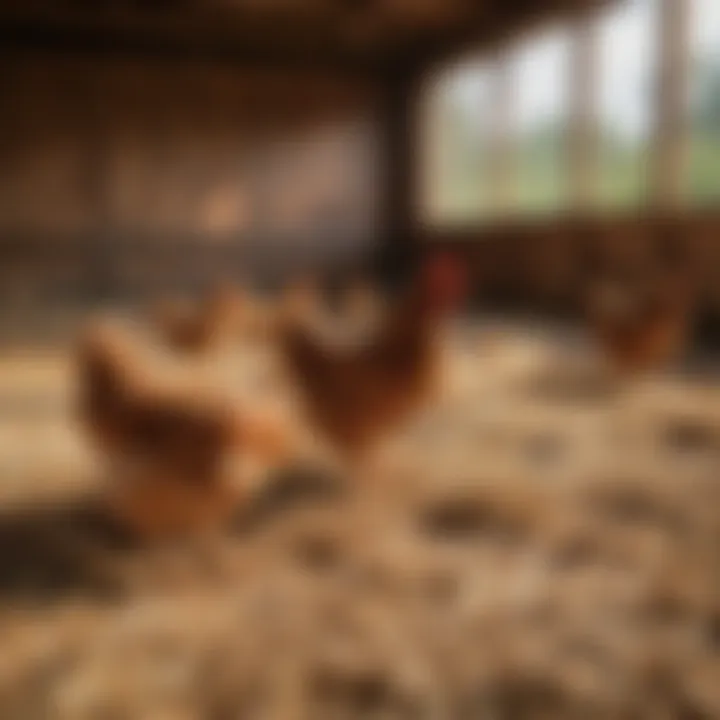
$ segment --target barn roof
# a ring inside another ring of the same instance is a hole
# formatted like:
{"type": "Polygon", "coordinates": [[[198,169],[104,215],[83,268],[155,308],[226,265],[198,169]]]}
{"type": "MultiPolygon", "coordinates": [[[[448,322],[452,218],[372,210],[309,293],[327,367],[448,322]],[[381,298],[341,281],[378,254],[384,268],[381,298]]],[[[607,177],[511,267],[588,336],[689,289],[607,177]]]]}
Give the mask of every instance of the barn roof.
{"type": "Polygon", "coordinates": [[[533,23],[576,12],[603,0],[1,0],[0,5],[0,41],[3,45],[52,44],[109,49],[119,46],[134,47],[148,51],[171,51],[183,53],[221,53],[287,63],[301,62],[379,68],[431,61],[470,43],[494,43],[533,23]]]}

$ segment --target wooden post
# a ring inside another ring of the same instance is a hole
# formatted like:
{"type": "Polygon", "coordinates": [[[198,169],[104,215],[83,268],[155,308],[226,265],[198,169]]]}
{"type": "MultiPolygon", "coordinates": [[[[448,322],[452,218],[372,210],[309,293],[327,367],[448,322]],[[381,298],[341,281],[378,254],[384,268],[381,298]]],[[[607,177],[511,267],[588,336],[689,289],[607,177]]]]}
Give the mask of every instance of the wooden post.
{"type": "Polygon", "coordinates": [[[651,177],[652,201],[654,205],[663,208],[677,207],[681,200],[685,175],[687,140],[687,88],[688,70],[689,0],[661,0],[659,23],[659,68],[655,102],[656,120],[651,177]]]}
{"type": "Polygon", "coordinates": [[[596,104],[598,81],[597,25],[594,14],[584,13],[575,22],[571,39],[569,96],[568,163],[568,177],[570,206],[575,211],[585,213],[591,209],[595,198],[597,175],[598,145],[597,108],[596,104]]]}
{"type": "Polygon", "coordinates": [[[420,156],[418,160],[420,176],[417,182],[419,196],[418,221],[422,227],[434,223],[441,208],[438,199],[438,179],[443,171],[442,152],[443,148],[442,135],[445,106],[442,90],[442,82],[443,72],[433,67],[425,71],[423,79],[423,89],[418,102],[418,141],[420,156]]]}
{"type": "Polygon", "coordinates": [[[386,80],[381,112],[382,152],[380,173],[384,206],[382,213],[384,244],[380,249],[382,269],[389,273],[391,281],[397,279],[404,273],[416,250],[418,240],[417,193],[418,188],[417,135],[419,128],[418,97],[419,75],[411,69],[399,69],[386,80]]]}
{"type": "Polygon", "coordinates": [[[515,78],[509,55],[502,53],[497,56],[493,92],[493,112],[491,132],[490,165],[490,173],[492,186],[491,207],[493,214],[505,215],[511,213],[516,186],[515,180],[516,170],[515,156],[516,148],[513,117],[515,94],[515,78]]]}

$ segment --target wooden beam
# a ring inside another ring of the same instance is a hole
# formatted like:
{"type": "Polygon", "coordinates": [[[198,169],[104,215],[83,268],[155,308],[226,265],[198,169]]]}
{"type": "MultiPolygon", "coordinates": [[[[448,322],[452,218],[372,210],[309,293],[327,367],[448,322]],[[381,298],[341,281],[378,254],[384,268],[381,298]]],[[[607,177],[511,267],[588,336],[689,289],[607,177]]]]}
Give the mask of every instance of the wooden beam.
{"type": "Polygon", "coordinates": [[[494,58],[493,89],[493,111],[490,144],[490,168],[492,191],[490,202],[493,214],[506,215],[511,212],[516,188],[516,149],[515,116],[516,84],[510,54],[501,53],[494,58]]]}
{"type": "Polygon", "coordinates": [[[279,64],[288,67],[313,65],[363,71],[392,69],[399,64],[426,65],[479,45],[491,48],[503,44],[513,33],[528,29],[543,20],[574,12],[585,6],[618,0],[501,0],[458,3],[457,7],[438,0],[437,17],[429,19],[408,0],[408,9],[398,9],[396,16],[379,7],[353,9],[339,4],[315,5],[294,4],[291,12],[240,3],[217,4],[209,8],[198,3],[175,0],[121,0],[106,3],[78,0],[64,4],[21,2],[0,5],[0,42],[6,45],[52,45],[62,49],[81,49],[176,55],[199,55],[232,59],[247,63],[279,64]],[[424,18],[422,23],[411,22],[418,15],[424,18]]]}
{"type": "Polygon", "coordinates": [[[573,25],[571,38],[569,98],[570,105],[568,143],[568,176],[570,204],[573,209],[581,213],[588,211],[594,203],[597,188],[598,152],[598,124],[597,111],[598,65],[597,27],[595,14],[587,13],[578,18],[573,25]]]}
{"type": "Polygon", "coordinates": [[[220,60],[246,65],[280,67],[290,72],[311,68],[364,75],[377,74],[387,66],[387,58],[383,55],[375,55],[361,47],[349,47],[338,41],[331,29],[306,23],[297,23],[288,28],[266,18],[243,22],[231,17],[208,17],[192,12],[137,14],[112,10],[83,14],[76,8],[74,12],[0,7],[0,46],[4,49],[42,49],[91,54],[132,54],[138,56],[166,57],[171,60],[194,59],[220,60]]]}
{"type": "Polygon", "coordinates": [[[421,115],[420,109],[420,77],[406,68],[398,67],[395,72],[387,78],[384,88],[385,92],[381,123],[383,138],[381,154],[381,172],[384,206],[382,213],[382,242],[380,262],[393,281],[405,271],[415,252],[415,242],[419,221],[417,209],[419,189],[419,164],[418,159],[421,115]]]}
{"type": "Polygon", "coordinates": [[[659,207],[676,207],[682,200],[686,166],[688,118],[687,85],[689,74],[689,0],[661,0],[659,23],[659,68],[655,104],[656,119],[651,180],[652,202],[659,207]]]}

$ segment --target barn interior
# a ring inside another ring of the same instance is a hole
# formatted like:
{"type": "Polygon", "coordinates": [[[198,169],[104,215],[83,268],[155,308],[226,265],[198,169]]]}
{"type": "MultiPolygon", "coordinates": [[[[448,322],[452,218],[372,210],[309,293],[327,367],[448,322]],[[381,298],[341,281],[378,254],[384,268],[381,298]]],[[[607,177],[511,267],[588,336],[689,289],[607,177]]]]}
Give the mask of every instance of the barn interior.
{"type": "Polygon", "coordinates": [[[0,530],[0,718],[231,718],[644,719],[720,718],[720,390],[715,355],[720,316],[717,237],[720,221],[720,13],[712,0],[4,0],[0,5],[0,530]],[[242,441],[260,447],[259,458],[221,446],[205,465],[209,425],[238,408],[264,418],[242,441]],[[96,405],[95,352],[122,378],[122,397],[96,405]],[[410,305],[436,259],[450,275],[427,275],[454,304],[436,317],[432,299],[410,305]],[[302,363],[286,331],[301,316],[311,327],[318,363],[302,363]],[[607,283],[622,296],[617,316],[593,294],[607,283]],[[225,290],[216,326],[211,298],[225,290]]]}

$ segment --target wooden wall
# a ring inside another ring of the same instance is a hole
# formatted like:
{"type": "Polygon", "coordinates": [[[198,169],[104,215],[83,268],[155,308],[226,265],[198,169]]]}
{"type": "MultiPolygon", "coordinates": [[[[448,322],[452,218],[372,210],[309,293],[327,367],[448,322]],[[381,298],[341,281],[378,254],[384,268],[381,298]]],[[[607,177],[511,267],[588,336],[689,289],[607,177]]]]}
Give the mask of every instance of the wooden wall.
{"type": "Polygon", "coordinates": [[[0,54],[0,292],[5,303],[42,303],[63,299],[91,299],[106,293],[114,297],[140,297],[152,291],[201,285],[220,272],[238,274],[248,269],[265,275],[308,263],[343,262],[369,251],[378,235],[378,92],[369,80],[312,70],[243,68],[228,64],[154,56],[132,57],[8,51],[0,54]]]}
{"type": "Polygon", "coordinates": [[[588,281],[605,273],[618,274],[640,282],[657,268],[685,268],[694,273],[700,299],[700,308],[716,326],[720,321],[720,210],[689,211],[662,214],[643,211],[623,217],[611,216],[550,218],[535,222],[509,222],[472,230],[424,231],[418,241],[426,248],[453,247],[463,254],[472,270],[477,299],[482,306],[492,305],[576,315],[583,306],[588,281]]]}

